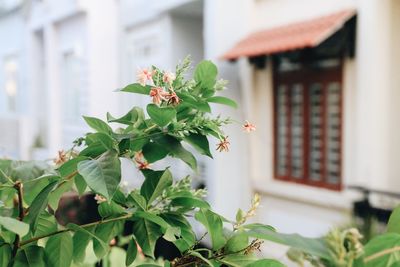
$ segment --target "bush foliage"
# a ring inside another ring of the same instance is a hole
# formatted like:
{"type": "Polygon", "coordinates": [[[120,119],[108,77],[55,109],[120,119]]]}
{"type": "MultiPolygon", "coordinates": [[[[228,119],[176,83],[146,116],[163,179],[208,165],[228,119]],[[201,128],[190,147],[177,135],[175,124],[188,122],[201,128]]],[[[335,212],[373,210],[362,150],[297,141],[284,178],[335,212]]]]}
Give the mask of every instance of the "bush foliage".
{"type": "Polygon", "coordinates": [[[364,266],[368,267],[399,266],[400,252],[400,211],[396,210],[390,221],[387,233],[372,240],[364,248],[359,241],[360,237],[356,230],[332,231],[325,237],[313,239],[294,234],[280,234],[271,226],[247,222],[248,218],[254,215],[260,200],[256,194],[248,211],[239,210],[235,219],[228,219],[216,213],[204,199],[205,190],[192,190],[190,176],[175,180],[169,169],[153,169],[153,163],[171,157],[182,161],[195,171],[197,167],[196,157],[191,151],[212,158],[209,138],[217,138],[217,151],[228,151],[230,142],[221,128],[231,120],[213,116],[210,103],[223,104],[236,108],[236,102],[217,94],[225,88],[225,82],[217,79],[217,68],[211,61],[203,61],[195,68],[193,78],[187,80],[185,75],[191,63],[185,59],[172,74],[154,67],[140,71],[137,83],[126,86],[119,91],[147,95],[152,102],[144,108],[134,107],[119,119],[107,113],[107,121],[92,117],[83,117],[93,131],[76,140],[69,151],[60,151],[55,163],[32,161],[20,161],[4,159],[0,161],[0,266],[50,266],[54,267],[91,266],[98,260],[105,266],[219,266],[276,267],[285,266],[274,259],[261,259],[255,256],[264,239],[292,247],[288,254],[289,258],[301,265],[307,261],[315,266],[364,266]],[[61,198],[69,191],[81,195],[96,194],[100,219],[86,224],[61,223],[57,216],[61,198]],[[127,191],[121,183],[121,157],[134,162],[145,178],[140,187],[127,191]],[[179,256],[172,259],[155,258],[155,246],[161,238],[179,251],[179,256]],[[203,226],[205,233],[200,237],[196,236],[193,226],[194,220],[203,226]],[[209,249],[199,245],[204,237],[210,241],[209,249]]]}

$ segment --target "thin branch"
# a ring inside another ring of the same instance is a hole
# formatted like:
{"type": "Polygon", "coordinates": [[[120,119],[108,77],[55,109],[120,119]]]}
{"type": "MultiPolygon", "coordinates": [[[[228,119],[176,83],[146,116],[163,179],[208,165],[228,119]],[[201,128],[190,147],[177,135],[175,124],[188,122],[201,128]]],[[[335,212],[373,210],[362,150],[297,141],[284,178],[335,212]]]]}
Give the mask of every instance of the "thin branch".
{"type": "MultiPolygon", "coordinates": [[[[193,264],[199,263],[203,263],[205,261],[200,258],[198,258],[190,254],[186,254],[181,257],[182,258],[177,258],[172,262],[172,266],[175,267],[183,267],[190,266],[193,264]]],[[[238,251],[219,254],[217,253],[210,257],[206,258],[208,260],[216,260],[221,259],[229,255],[243,253],[244,251],[245,255],[249,250],[258,249],[260,241],[258,239],[254,239],[249,245],[242,249],[238,251]]]]}
{"type": "Polygon", "coordinates": [[[366,263],[368,262],[376,259],[386,255],[389,254],[399,251],[400,251],[400,246],[395,246],[395,247],[384,250],[371,255],[365,258],[364,261],[366,263]]]}
{"type": "MultiPolygon", "coordinates": [[[[118,217],[90,223],[82,225],[79,226],[82,228],[88,228],[93,226],[100,225],[106,223],[122,220],[128,219],[128,218],[132,217],[132,214],[126,214],[126,215],[118,217]]],[[[21,241],[20,246],[23,246],[30,243],[37,241],[41,239],[55,235],[66,232],[72,231],[74,230],[67,228],[69,229],[65,229],[52,232],[44,235],[38,236],[22,242],[21,241]]]]}
{"type": "MultiPolygon", "coordinates": [[[[20,221],[23,221],[25,214],[23,206],[23,185],[21,182],[17,181],[14,185],[14,187],[17,191],[18,201],[18,214],[19,214],[17,219],[20,221]]],[[[14,241],[13,246],[12,254],[12,258],[14,258],[16,255],[20,246],[20,236],[17,234],[14,241]]]]}

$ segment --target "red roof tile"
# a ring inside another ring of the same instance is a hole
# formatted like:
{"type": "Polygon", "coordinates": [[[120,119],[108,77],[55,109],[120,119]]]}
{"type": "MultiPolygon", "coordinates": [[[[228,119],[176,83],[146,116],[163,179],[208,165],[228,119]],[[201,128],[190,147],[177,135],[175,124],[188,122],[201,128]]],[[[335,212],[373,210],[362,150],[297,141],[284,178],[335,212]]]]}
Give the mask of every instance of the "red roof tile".
{"type": "Polygon", "coordinates": [[[340,12],[335,13],[325,16],[309,20],[269,29],[254,33],[249,36],[238,43],[230,50],[222,56],[223,59],[232,60],[241,57],[248,57],[278,53],[293,50],[316,47],[342,27],[346,22],[356,14],[356,10],[345,10],[340,12]]]}

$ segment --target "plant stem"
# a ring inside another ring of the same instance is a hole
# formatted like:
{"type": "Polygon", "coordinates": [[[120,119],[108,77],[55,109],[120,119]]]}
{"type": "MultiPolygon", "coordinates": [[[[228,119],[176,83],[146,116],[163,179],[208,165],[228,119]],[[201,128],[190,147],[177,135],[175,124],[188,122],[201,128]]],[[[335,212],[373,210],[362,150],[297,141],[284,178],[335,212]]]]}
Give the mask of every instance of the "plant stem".
{"type": "Polygon", "coordinates": [[[368,262],[376,259],[386,255],[392,253],[399,251],[400,251],[400,246],[395,246],[395,247],[387,249],[381,251],[371,255],[365,258],[364,261],[366,263],[368,262]]]}
{"type": "MultiPolygon", "coordinates": [[[[20,221],[23,221],[25,214],[23,206],[23,185],[21,182],[17,181],[16,183],[15,181],[14,187],[17,191],[18,201],[18,206],[19,214],[17,219],[20,221]]],[[[17,234],[14,241],[13,246],[12,254],[12,258],[14,258],[16,255],[20,246],[20,236],[17,234]]]]}
{"type": "MultiPolygon", "coordinates": [[[[100,225],[106,223],[122,220],[128,219],[128,218],[132,217],[132,214],[126,214],[126,215],[114,218],[98,221],[82,225],[79,226],[82,228],[88,228],[92,226],[100,225]]],[[[73,231],[73,230],[68,228],[66,229],[60,230],[49,233],[44,235],[38,236],[22,242],[21,241],[20,246],[23,246],[32,242],[34,242],[43,238],[49,237],[55,235],[66,232],[73,231]]]]}
{"type": "MultiPolygon", "coordinates": [[[[200,258],[198,258],[190,254],[186,254],[181,257],[182,258],[177,258],[172,262],[172,266],[175,267],[183,267],[190,266],[193,264],[199,263],[203,263],[204,261],[200,258]],[[188,259],[190,260],[189,261],[183,262],[186,256],[192,257],[188,259]]],[[[223,258],[229,255],[242,253],[250,249],[252,249],[255,244],[257,244],[257,239],[253,240],[248,246],[238,251],[219,254],[218,253],[208,257],[207,260],[217,260],[221,258],[223,258]]]]}

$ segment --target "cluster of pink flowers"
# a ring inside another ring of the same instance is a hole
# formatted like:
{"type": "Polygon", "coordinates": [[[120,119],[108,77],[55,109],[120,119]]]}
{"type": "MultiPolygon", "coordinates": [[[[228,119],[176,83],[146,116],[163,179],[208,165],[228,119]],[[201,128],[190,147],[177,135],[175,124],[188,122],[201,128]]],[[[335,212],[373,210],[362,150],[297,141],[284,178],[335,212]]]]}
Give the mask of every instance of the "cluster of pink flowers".
{"type": "MultiPolygon", "coordinates": [[[[168,104],[174,105],[178,105],[181,101],[180,99],[173,89],[172,86],[173,81],[176,79],[176,75],[171,72],[164,72],[162,79],[164,83],[168,85],[169,87],[168,91],[161,87],[157,86],[152,87],[149,94],[152,99],[152,102],[157,105],[161,105],[162,101],[167,101],[168,104]]],[[[153,78],[157,71],[155,70],[142,69],[138,71],[137,78],[139,83],[144,86],[149,82],[154,85],[153,78]]]]}
{"type": "MultiPolygon", "coordinates": [[[[176,77],[175,73],[169,72],[164,72],[162,79],[165,84],[169,87],[167,91],[163,88],[159,86],[155,86],[153,80],[153,76],[158,72],[155,70],[149,70],[145,68],[138,71],[137,79],[139,83],[144,86],[149,83],[153,86],[150,91],[149,96],[151,97],[154,104],[159,105],[164,101],[172,105],[178,105],[181,101],[177,94],[173,89],[172,84],[176,77]]],[[[144,158],[142,153],[140,151],[135,155],[134,160],[137,164],[139,169],[146,169],[150,166],[144,158]]],[[[228,152],[229,150],[230,143],[228,140],[228,136],[222,138],[218,144],[216,150],[220,151],[220,152],[224,151],[228,152]]],[[[248,121],[244,121],[246,122],[242,126],[244,131],[248,133],[252,132],[256,130],[256,126],[248,121]]]]}

